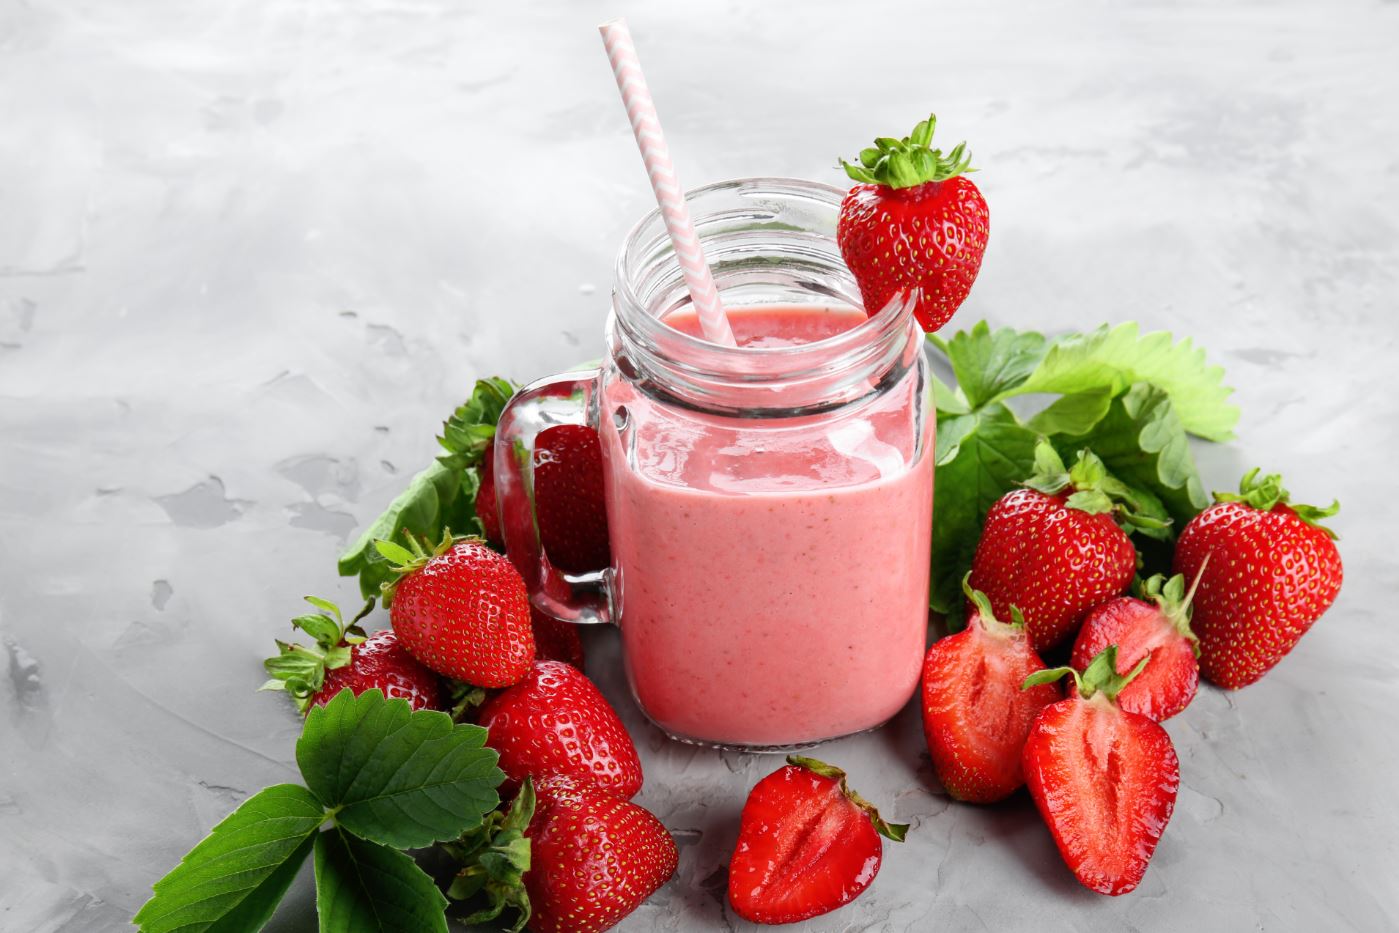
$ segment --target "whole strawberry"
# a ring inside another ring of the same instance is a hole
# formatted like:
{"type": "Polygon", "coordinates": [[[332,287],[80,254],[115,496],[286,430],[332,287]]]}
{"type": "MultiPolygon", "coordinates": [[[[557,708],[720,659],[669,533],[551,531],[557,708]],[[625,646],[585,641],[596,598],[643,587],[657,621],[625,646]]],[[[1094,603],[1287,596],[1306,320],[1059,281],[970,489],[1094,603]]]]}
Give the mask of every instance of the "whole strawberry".
{"type": "Polygon", "coordinates": [[[537,518],[541,544],[551,563],[565,573],[584,573],[603,569],[611,563],[600,445],[596,431],[585,425],[555,425],[536,435],[533,477],[537,518]]]}
{"type": "Polygon", "coordinates": [[[1239,494],[1214,494],[1217,502],[1196,516],[1180,534],[1174,557],[1174,570],[1187,576],[1200,575],[1192,625],[1199,639],[1201,672],[1213,682],[1230,690],[1256,682],[1288,654],[1310,627],[1333,603],[1342,584],[1343,570],[1333,533],[1318,522],[1340,510],[1337,502],[1325,509],[1291,503],[1278,474],[1259,477],[1257,468],[1242,478],[1239,494]]]}
{"type": "Polygon", "coordinates": [[[1067,675],[1074,677],[1075,695],[1046,707],[1037,718],[1024,747],[1023,762],[1027,786],[1064,859],[1082,885],[1101,894],[1120,895],[1137,888],[1172,813],[1179,785],[1179,762],[1169,735],[1154,720],[1121,709],[1114,700],[1148,662],[1145,658],[1126,676],[1117,674],[1116,648],[1108,647],[1081,674],[1068,666],[1040,672],[1026,679],[1027,690],[1067,675]]]}
{"type": "Polygon", "coordinates": [[[538,780],[558,773],[598,786],[623,799],[629,799],[641,789],[644,775],[633,742],[607,700],[579,670],[560,661],[536,661],[523,680],[487,701],[476,720],[489,731],[488,744],[500,754],[499,766],[514,785],[531,776],[538,780]]]}
{"type": "Polygon", "coordinates": [[[375,542],[377,550],[394,565],[398,578],[385,587],[385,599],[389,601],[391,624],[401,643],[422,663],[439,674],[482,688],[506,687],[519,681],[528,671],[535,655],[528,597],[523,579],[509,560],[476,538],[453,539],[448,532],[431,554],[409,535],[412,551],[382,539],[375,542]]]}
{"type": "Polygon", "coordinates": [[[304,715],[312,705],[323,705],[343,689],[349,689],[356,695],[371,689],[378,689],[388,698],[406,699],[413,709],[440,709],[442,700],[438,677],[407,652],[388,629],[368,635],[353,622],[347,626],[339,607],[334,603],[314,597],[305,598],[323,613],[294,618],[291,623],[315,639],[315,648],[278,641],[279,655],[265,660],[264,665],[271,678],[260,689],[287,691],[304,715]]]}
{"type": "Polygon", "coordinates": [[[752,790],[742,811],[738,840],[729,868],[728,893],[730,904],[738,915],[754,923],[773,924],[793,923],[837,909],[860,895],[873,882],[882,861],[882,836],[902,842],[908,826],[883,821],[875,808],[847,786],[844,771],[824,763],[795,755],[788,758],[788,765],[761,780],[752,790]]]}
{"type": "Polygon", "coordinates": [[[1032,648],[1043,651],[1073,634],[1082,615],[1096,605],[1127,590],[1134,576],[1137,556],[1133,544],[1114,518],[1121,516],[1144,524],[1148,521],[1124,512],[1119,503],[1127,498],[1125,487],[1109,475],[1101,461],[1089,451],[1080,451],[1077,462],[1068,471],[1052,446],[1042,440],[1035,451],[1036,474],[1025,481],[1026,488],[1009,492],[990,507],[974,557],[970,579],[970,587],[985,593],[997,618],[1010,618],[1013,607],[1022,613],[1032,648]]]}
{"type": "Polygon", "coordinates": [[[838,246],[860,289],[867,313],[874,315],[901,292],[918,291],[914,315],[929,334],[943,326],[965,300],[977,276],[989,235],[989,211],[980,191],[968,177],[970,158],[961,142],[947,154],[929,147],[937,118],[931,116],[904,139],[881,138],[859,153],[859,165],[840,162],[851,179],[864,183],[853,187],[842,204],[837,230],[838,246]]]}
{"type": "Polygon", "coordinates": [[[1022,623],[997,621],[984,594],[971,589],[964,581],[964,588],[976,609],[963,631],[937,641],[926,654],[923,671],[922,698],[925,735],[936,774],[951,796],[967,802],[988,803],[1004,799],[1024,783],[1021,757],[1025,740],[1039,711],[1062,697],[1054,686],[1044,685],[1023,691],[1020,686],[1028,676],[1046,667],[1029,643],[1022,623]]]}
{"type": "Polygon", "coordinates": [[[585,655],[579,631],[580,626],[545,614],[532,606],[531,610],[532,628],[535,641],[537,659],[563,661],[580,670],[584,668],[585,655]]]}
{"type": "Polygon", "coordinates": [[[679,854],[670,834],[653,814],[592,784],[581,783],[561,775],[536,782],[526,779],[511,805],[488,816],[482,826],[444,848],[461,865],[447,892],[449,897],[479,908],[462,920],[469,925],[495,921],[507,908],[518,912],[512,933],[527,927],[536,933],[597,933],[610,928],[631,913],[675,873],[679,854]]]}
{"type": "Polygon", "coordinates": [[[1191,606],[1199,576],[1187,593],[1184,575],[1177,574],[1168,580],[1158,573],[1142,584],[1141,598],[1125,596],[1110,600],[1088,612],[1075,642],[1069,664],[1082,670],[1109,645],[1116,645],[1117,673],[1125,675],[1148,657],[1144,670],[1120,691],[1116,701],[1123,710],[1140,714],[1161,722],[1182,711],[1197,694],[1199,675],[1197,639],[1191,628],[1191,606]]]}
{"type": "Polygon", "coordinates": [[[484,450],[479,468],[479,486],[473,504],[474,511],[481,524],[485,538],[490,545],[498,550],[504,547],[501,523],[496,498],[494,475],[494,440],[492,439],[484,450]]]}

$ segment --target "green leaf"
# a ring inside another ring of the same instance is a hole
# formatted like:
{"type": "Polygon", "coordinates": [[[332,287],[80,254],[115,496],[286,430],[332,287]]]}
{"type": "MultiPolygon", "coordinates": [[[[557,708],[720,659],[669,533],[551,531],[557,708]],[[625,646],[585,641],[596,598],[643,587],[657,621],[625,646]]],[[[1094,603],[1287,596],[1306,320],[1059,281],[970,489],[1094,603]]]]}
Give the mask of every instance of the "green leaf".
{"type": "Polygon", "coordinates": [[[1174,522],[1176,533],[1210,502],[1199,477],[1185,429],[1170,397],[1164,390],[1146,383],[1138,383],[1113,400],[1107,414],[1088,432],[1079,435],[1053,437],[1054,445],[1067,459],[1086,446],[1099,456],[1112,475],[1132,488],[1148,491],[1158,499],[1174,522]]]}
{"type": "Polygon", "coordinates": [[[181,864],[153,886],[155,896],[142,907],[133,920],[144,933],[218,931],[222,933],[261,929],[270,918],[310,850],[316,830],[328,818],[324,807],[307,789],[291,783],[269,787],[250,798],[216,826],[207,837],[182,859],[181,864]]]}
{"type": "Polygon", "coordinates": [[[360,839],[339,829],[317,834],[315,842],[315,865],[317,906],[320,933],[447,933],[445,910],[448,902],[431,879],[409,856],[382,845],[360,839]]]}
{"type": "Polygon", "coordinates": [[[1012,394],[1041,393],[1075,394],[1110,387],[1114,396],[1136,382],[1149,382],[1167,393],[1186,431],[1214,441],[1230,440],[1240,410],[1227,401],[1233,390],[1223,384],[1223,368],[1206,364],[1204,349],[1196,347],[1189,338],[1176,343],[1168,332],[1139,333],[1137,323],[1129,322],[1110,328],[1106,325],[1086,334],[1072,335],[1056,340],[1026,380],[996,396],[1002,398],[1012,394]]]}
{"type": "Polygon", "coordinates": [[[355,696],[347,688],[324,706],[312,707],[295,753],[307,786],[334,813],[338,825],[360,837],[399,848],[417,848],[454,838],[478,824],[500,802],[495,789],[504,779],[494,751],[483,747],[487,731],[475,725],[454,725],[447,714],[428,710],[412,711],[404,699],[386,700],[378,689],[355,696]]]}
{"type": "Polygon", "coordinates": [[[1026,426],[1037,433],[1045,435],[1086,433],[1106,415],[1113,397],[1113,392],[1107,386],[1098,389],[1062,396],[1030,419],[1026,426]]]}
{"type": "Polygon", "coordinates": [[[394,573],[374,547],[374,540],[396,540],[404,529],[431,540],[437,540],[446,526],[461,532],[469,530],[475,520],[473,503],[462,496],[462,470],[444,462],[435,461],[428,468],[415,476],[407,487],[339,559],[339,573],[343,576],[359,576],[361,592],[366,598],[379,595],[383,583],[393,579],[394,573]]]}
{"type": "Polygon", "coordinates": [[[498,377],[477,380],[469,399],[455,410],[444,424],[439,443],[449,454],[461,458],[460,466],[472,466],[479,462],[482,454],[494,437],[495,427],[506,404],[517,389],[509,380],[498,377]]]}
{"type": "Polygon", "coordinates": [[[991,333],[988,323],[981,320],[969,332],[961,331],[947,341],[936,335],[929,335],[930,341],[943,351],[952,367],[962,394],[974,410],[1013,392],[1040,363],[1045,353],[1045,338],[1037,332],[1019,332],[1005,327],[991,333]]]}
{"type": "Polygon", "coordinates": [[[997,404],[986,408],[979,416],[956,416],[974,418],[969,431],[963,422],[958,429],[963,432],[953,456],[936,466],[932,554],[932,609],[958,618],[962,607],[961,580],[969,569],[987,509],[1000,497],[1033,472],[1036,434],[1021,424],[1005,406],[997,404]]]}

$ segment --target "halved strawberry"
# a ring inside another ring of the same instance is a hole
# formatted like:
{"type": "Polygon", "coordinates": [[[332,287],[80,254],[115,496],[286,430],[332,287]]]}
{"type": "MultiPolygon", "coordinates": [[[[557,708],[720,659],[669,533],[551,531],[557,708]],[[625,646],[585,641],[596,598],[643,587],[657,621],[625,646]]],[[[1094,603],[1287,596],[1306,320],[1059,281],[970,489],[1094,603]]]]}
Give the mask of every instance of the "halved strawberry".
{"type": "Polygon", "coordinates": [[[908,826],[885,822],[872,805],[848,788],[843,771],[828,764],[794,755],[787,758],[789,764],[760,781],[752,790],[742,811],[738,842],[730,864],[728,891],[730,904],[740,916],[753,922],[768,924],[793,923],[834,910],[856,898],[873,882],[882,861],[882,836],[902,842],[908,826]]]}
{"type": "Polygon", "coordinates": [[[937,641],[926,654],[923,671],[922,696],[925,735],[936,774],[949,793],[958,800],[985,804],[1006,798],[1023,784],[1022,753],[1028,732],[1040,710],[1062,697],[1054,685],[1040,685],[1024,691],[1020,686],[1029,675],[1046,667],[1030,644],[1017,609],[1012,611],[1013,624],[996,620],[985,595],[972,589],[964,579],[963,587],[976,610],[963,631],[937,641]]]}
{"type": "Polygon", "coordinates": [[[1190,627],[1191,603],[1200,578],[1198,572],[1188,593],[1183,575],[1177,574],[1169,579],[1157,574],[1141,585],[1142,598],[1123,596],[1108,601],[1088,612],[1074,645],[1070,665],[1083,670],[1109,645],[1117,646],[1117,673],[1126,675],[1145,658],[1150,658],[1142,672],[1123,688],[1116,700],[1123,710],[1141,714],[1159,722],[1174,716],[1186,707],[1196,695],[1199,679],[1198,642],[1190,627]]]}
{"type": "Polygon", "coordinates": [[[1145,657],[1126,677],[1117,673],[1116,647],[1108,647],[1081,674],[1067,666],[1033,674],[1024,682],[1027,689],[1069,675],[1074,677],[1077,695],[1046,707],[1037,718],[1024,747],[1024,767],[1027,786],[1067,865],[1084,886],[1099,893],[1119,895],[1137,888],[1173,810],[1179,783],[1178,759],[1169,736],[1159,724],[1142,715],[1122,710],[1114,700],[1148,663],[1145,657]]]}

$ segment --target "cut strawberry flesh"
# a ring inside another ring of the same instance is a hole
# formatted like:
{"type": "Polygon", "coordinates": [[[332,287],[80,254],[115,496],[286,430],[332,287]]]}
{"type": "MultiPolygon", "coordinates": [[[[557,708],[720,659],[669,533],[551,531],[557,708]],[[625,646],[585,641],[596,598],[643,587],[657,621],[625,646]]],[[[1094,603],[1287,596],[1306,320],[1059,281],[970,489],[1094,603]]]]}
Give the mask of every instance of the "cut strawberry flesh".
{"type": "Polygon", "coordinates": [[[1023,783],[1021,757],[1025,739],[1037,714],[1044,706],[1059,699],[1059,691],[1052,684],[1021,690],[1025,676],[1044,668],[1023,637],[987,633],[973,617],[966,630],[934,644],[925,661],[923,688],[925,734],[938,776],[954,798],[975,802],[992,802],[1006,797],[1023,783]]]}
{"type": "Polygon", "coordinates": [[[1025,747],[1026,782],[1065,860],[1083,885],[1101,893],[1116,895],[1133,890],[1140,881],[1173,808],[1179,781],[1178,761],[1168,736],[1160,726],[1143,716],[1121,711],[1100,693],[1089,700],[1069,699],[1051,706],[1041,716],[1025,747]]]}
{"type": "Polygon", "coordinates": [[[879,870],[883,846],[869,817],[842,793],[837,782],[789,765],[765,779],[755,788],[744,809],[739,843],[730,867],[730,901],[743,918],[760,923],[791,923],[824,913],[851,901],[869,885],[879,870]]]}
{"type": "Polygon", "coordinates": [[[1144,657],[1151,656],[1147,666],[1118,694],[1117,701],[1122,709],[1162,721],[1182,711],[1197,693],[1199,670],[1191,641],[1177,629],[1157,606],[1131,597],[1120,597],[1102,605],[1089,614],[1075,643],[1070,664],[1081,671],[1100,652],[1110,645],[1117,645],[1117,673],[1127,675],[1144,657]]]}

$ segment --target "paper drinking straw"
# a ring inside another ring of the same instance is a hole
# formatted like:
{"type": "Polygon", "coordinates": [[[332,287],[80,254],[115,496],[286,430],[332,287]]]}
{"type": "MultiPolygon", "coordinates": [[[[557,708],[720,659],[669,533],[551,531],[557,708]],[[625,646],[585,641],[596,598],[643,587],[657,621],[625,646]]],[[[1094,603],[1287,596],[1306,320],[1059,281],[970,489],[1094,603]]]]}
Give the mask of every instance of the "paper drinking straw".
{"type": "Polygon", "coordinates": [[[600,25],[599,30],[659,208],[684,276],[704,337],[714,343],[733,347],[736,343],[686,204],[684,190],[678,180],[648,87],[628,27],[623,19],[600,25]]]}

